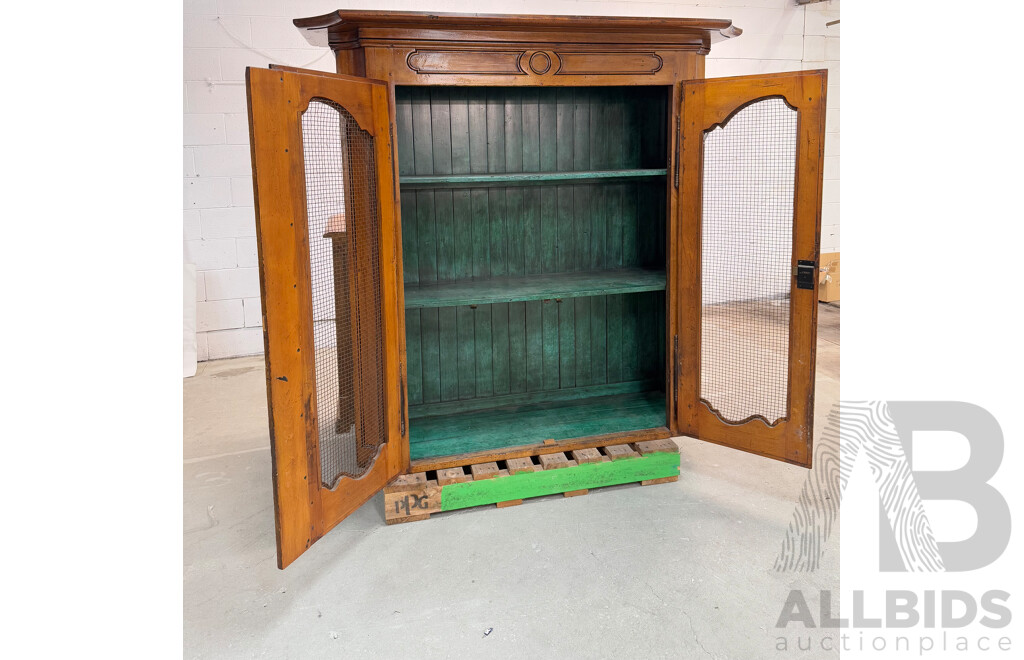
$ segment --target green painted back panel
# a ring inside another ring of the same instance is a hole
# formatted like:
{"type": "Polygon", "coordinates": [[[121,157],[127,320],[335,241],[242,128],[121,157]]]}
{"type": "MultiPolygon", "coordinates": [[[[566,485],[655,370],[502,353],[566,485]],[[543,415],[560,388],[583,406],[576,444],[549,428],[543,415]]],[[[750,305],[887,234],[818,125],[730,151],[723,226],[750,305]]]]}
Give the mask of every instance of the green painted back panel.
{"type": "MultiPolygon", "coordinates": [[[[411,285],[635,267],[665,269],[665,176],[630,180],[504,185],[402,189],[404,282],[411,285]]],[[[535,393],[540,402],[548,391],[664,378],[664,291],[638,293],[414,309],[406,310],[409,402],[412,407],[462,400],[535,393]]],[[[396,88],[399,176],[446,176],[534,172],[567,172],[666,168],[666,88],[492,88],[400,87],[396,88]]]]}

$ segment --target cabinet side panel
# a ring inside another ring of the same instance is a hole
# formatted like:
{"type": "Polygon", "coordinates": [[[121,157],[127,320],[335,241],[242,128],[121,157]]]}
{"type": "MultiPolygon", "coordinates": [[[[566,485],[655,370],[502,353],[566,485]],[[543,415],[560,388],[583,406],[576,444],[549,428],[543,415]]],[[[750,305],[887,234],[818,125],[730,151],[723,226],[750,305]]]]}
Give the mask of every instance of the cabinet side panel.
{"type": "Polygon", "coordinates": [[[336,73],[362,77],[367,75],[364,49],[360,48],[354,48],[335,51],[336,73]]]}

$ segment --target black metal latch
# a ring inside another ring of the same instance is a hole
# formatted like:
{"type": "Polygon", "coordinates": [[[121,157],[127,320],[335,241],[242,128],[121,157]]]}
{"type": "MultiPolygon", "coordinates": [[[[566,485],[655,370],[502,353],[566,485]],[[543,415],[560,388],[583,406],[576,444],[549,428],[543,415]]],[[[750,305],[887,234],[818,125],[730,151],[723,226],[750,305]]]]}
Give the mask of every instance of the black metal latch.
{"type": "Polygon", "coordinates": [[[795,270],[795,276],[798,289],[802,289],[813,290],[814,286],[814,280],[817,270],[816,262],[805,260],[799,260],[795,270]]]}

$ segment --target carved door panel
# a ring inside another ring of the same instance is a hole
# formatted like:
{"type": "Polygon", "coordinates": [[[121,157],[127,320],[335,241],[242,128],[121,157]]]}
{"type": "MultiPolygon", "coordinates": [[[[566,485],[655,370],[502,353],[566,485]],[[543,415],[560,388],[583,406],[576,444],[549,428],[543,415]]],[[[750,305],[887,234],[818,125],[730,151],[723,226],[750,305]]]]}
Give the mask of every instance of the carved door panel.
{"type": "Polygon", "coordinates": [[[682,169],[679,248],[680,372],[677,425],[681,432],[713,442],[809,467],[812,444],[817,294],[826,79],[824,70],[695,81],[682,86],[682,169]]]}
{"type": "Polygon", "coordinates": [[[392,112],[386,83],[358,78],[277,68],[246,70],[262,297],[279,567],[283,568],[409,465],[400,374],[399,258],[392,112]]]}

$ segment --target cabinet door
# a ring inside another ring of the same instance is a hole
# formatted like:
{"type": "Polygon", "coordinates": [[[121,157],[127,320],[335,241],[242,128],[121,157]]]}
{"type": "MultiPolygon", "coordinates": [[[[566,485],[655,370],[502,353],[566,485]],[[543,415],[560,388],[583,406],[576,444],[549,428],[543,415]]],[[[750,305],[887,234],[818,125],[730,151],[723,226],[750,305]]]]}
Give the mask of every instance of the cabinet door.
{"type": "Polygon", "coordinates": [[[676,267],[680,311],[676,419],[678,431],[709,441],[809,467],[812,451],[817,295],[826,80],[826,71],[801,72],[694,81],[682,84],[681,212],[676,267]]]}
{"type": "Polygon", "coordinates": [[[279,567],[283,568],[409,465],[400,372],[399,230],[396,203],[392,108],[386,83],[336,75],[280,69],[248,69],[246,75],[257,227],[279,567]]]}

